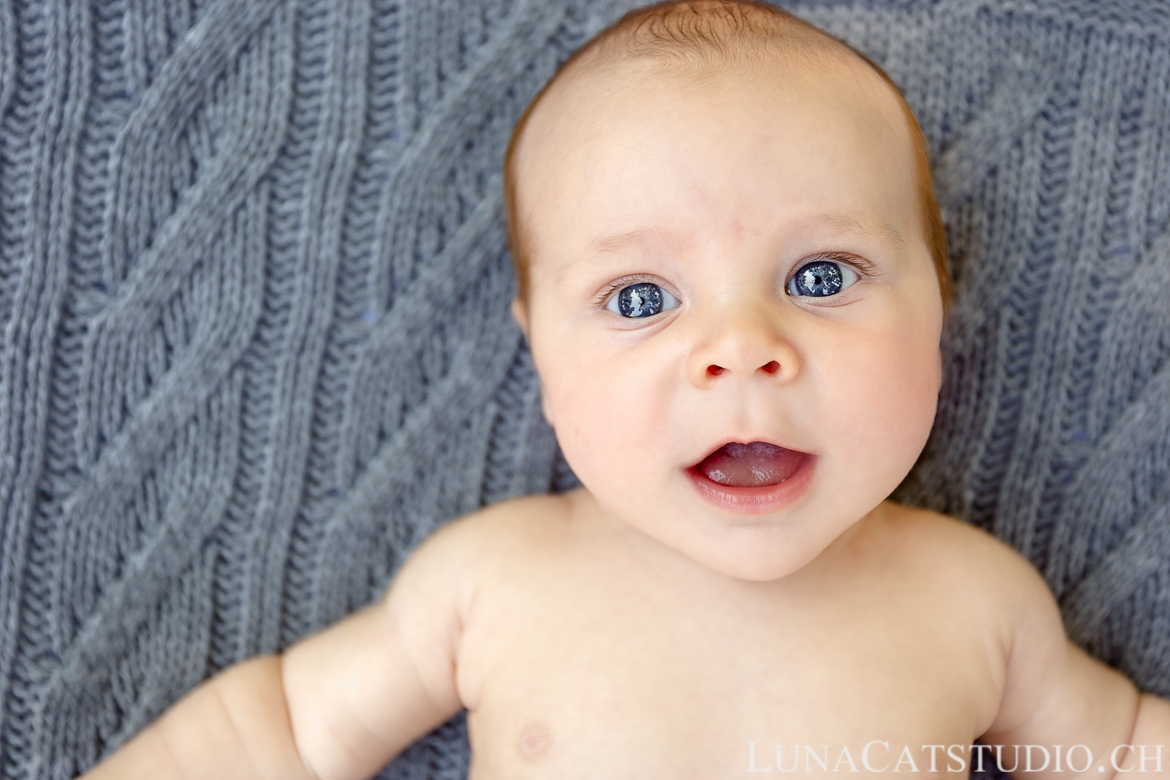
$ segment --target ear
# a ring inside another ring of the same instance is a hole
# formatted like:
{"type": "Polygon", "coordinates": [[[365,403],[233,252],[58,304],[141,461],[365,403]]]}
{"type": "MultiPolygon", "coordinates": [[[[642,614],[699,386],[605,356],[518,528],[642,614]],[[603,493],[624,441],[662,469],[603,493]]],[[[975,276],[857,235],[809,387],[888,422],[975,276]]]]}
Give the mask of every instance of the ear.
{"type": "MultiPolygon", "coordinates": [[[[511,301],[510,309],[513,318],[527,339],[529,334],[528,314],[526,304],[517,296],[511,301]]],[[[540,391],[542,415],[550,426],[554,425],[550,406],[543,383],[540,382],[539,387],[540,391]]]]}
{"type": "Polygon", "coordinates": [[[541,381],[540,386],[541,405],[542,415],[548,424],[555,429],[555,426],[549,402],[543,383],[541,381]]]}
{"type": "Polygon", "coordinates": [[[528,317],[527,308],[524,302],[518,296],[511,301],[510,310],[513,318],[527,339],[528,336],[528,317]]]}

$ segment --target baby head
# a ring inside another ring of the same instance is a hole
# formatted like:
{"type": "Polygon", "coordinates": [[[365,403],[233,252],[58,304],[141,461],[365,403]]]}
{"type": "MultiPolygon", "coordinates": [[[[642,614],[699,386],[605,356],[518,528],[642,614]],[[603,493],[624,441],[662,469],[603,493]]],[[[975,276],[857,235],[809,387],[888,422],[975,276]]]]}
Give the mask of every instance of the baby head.
{"type": "Polygon", "coordinates": [[[655,62],[664,69],[697,77],[735,74],[746,75],[769,59],[802,58],[810,68],[826,67],[833,56],[863,64],[886,84],[908,123],[911,139],[915,184],[921,228],[934,263],[945,309],[950,297],[944,227],[933,191],[925,140],[912,111],[891,78],[876,64],[842,41],[776,7],[752,0],[669,0],[634,10],[590,40],[563,64],[527,107],[514,129],[505,160],[505,197],[511,254],[522,300],[527,299],[529,247],[517,207],[517,150],[532,113],[559,81],[593,68],[615,67],[623,61],[655,62]]]}
{"type": "Polygon", "coordinates": [[[809,565],[886,498],[907,473],[924,445],[933,419],[940,379],[939,341],[947,290],[943,230],[933,198],[921,132],[897,90],[878,68],[836,39],[765,4],[702,0],[653,6],[630,14],[578,52],[536,98],[515,131],[505,165],[509,231],[521,289],[512,310],[527,336],[542,384],[544,409],[568,461],[605,515],[671,554],[738,579],[775,580],[809,565]]]}

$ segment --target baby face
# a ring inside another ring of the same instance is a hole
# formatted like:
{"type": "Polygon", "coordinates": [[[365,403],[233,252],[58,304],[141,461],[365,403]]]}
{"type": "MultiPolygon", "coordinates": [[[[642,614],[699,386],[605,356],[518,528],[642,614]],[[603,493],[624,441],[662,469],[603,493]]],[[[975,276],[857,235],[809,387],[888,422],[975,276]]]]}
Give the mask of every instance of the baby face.
{"type": "Polygon", "coordinates": [[[531,259],[529,300],[514,305],[542,381],[545,409],[568,461],[606,517],[707,569],[747,580],[776,580],[805,567],[890,494],[910,469],[929,435],[940,383],[941,298],[917,210],[909,130],[889,89],[861,64],[834,61],[812,69],[804,65],[762,65],[750,78],[731,74],[700,79],[664,72],[652,63],[624,63],[609,71],[570,75],[557,84],[531,118],[517,162],[519,202],[531,259]]]}

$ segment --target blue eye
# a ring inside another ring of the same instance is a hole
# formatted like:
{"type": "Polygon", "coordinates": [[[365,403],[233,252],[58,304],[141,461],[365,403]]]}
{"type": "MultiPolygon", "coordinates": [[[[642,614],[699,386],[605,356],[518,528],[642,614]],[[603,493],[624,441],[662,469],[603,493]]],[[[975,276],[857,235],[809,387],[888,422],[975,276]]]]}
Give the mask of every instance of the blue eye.
{"type": "Polygon", "coordinates": [[[606,303],[605,308],[626,318],[633,319],[651,317],[664,311],[679,307],[679,301],[670,293],[656,284],[643,282],[624,287],[606,303]]]}
{"type": "Polygon", "coordinates": [[[859,279],[857,273],[847,265],[825,260],[819,260],[807,264],[799,268],[787,285],[787,293],[792,296],[822,298],[832,296],[849,287],[859,279]]]}

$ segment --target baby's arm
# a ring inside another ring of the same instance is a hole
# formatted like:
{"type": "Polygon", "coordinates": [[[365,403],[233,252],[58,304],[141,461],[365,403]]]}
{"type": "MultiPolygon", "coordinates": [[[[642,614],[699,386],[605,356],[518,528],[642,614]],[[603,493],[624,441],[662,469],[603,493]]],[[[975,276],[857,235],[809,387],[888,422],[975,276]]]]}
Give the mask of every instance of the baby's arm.
{"type": "MultiPolygon", "coordinates": [[[[1005,566],[1007,591],[1014,593],[1007,668],[1000,710],[983,740],[987,745],[1004,745],[1004,767],[1013,765],[1015,745],[1041,745],[1052,753],[1056,746],[1084,745],[1092,751],[1093,763],[1082,776],[1109,780],[1115,775],[1111,757],[1115,748],[1117,765],[1124,770],[1142,769],[1134,751],[1117,746],[1148,746],[1145,770],[1137,772],[1138,778],[1170,778],[1170,701],[1142,693],[1122,674],[1091,657],[1067,639],[1059,610],[1041,576],[1021,559],[1005,566]],[[1161,771],[1156,771],[1153,756],[1161,744],[1161,771]]],[[[1046,772],[1032,772],[1026,776],[1068,777],[1077,774],[1065,766],[1058,776],[1051,764],[1046,772]]],[[[1078,749],[1075,759],[1078,770],[1085,761],[1084,751],[1078,749]]]]}
{"type": "Polygon", "coordinates": [[[369,777],[418,738],[462,709],[456,685],[456,658],[461,632],[461,608],[468,604],[472,589],[468,561],[467,518],[450,524],[427,540],[405,564],[384,599],[317,634],[301,640],[280,656],[254,658],[229,669],[192,691],[159,719],[84,778],[88,780],[128,780],[164,778],[265,778],[326,780],[369,777]]]}

